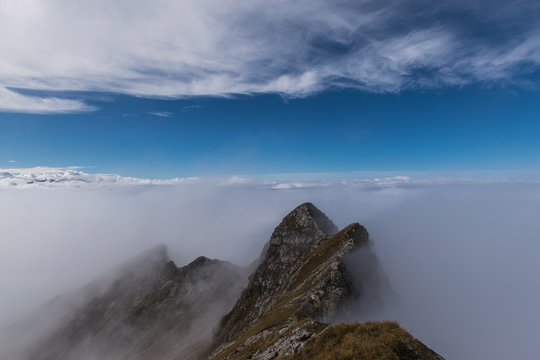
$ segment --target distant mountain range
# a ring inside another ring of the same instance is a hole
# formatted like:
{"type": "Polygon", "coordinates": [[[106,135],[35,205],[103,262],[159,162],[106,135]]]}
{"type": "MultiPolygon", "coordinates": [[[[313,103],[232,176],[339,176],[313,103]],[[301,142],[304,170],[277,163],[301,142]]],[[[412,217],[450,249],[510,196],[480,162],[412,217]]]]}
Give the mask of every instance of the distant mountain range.
{"type": "Polygon", "coordinates": [[[114,274],[109,274],[76,291],[55,298],[33,315],[9,329],[9,336],[0,343],[0,359],[27,360],[160,359],[207,360],[276,359],[378,359],[429,360],[442,358],[393,322],[337,323],[367,311],[374,302],[383,302],[381,289],[387,285],[371,247],[367,230],[356,222],[340,231],[326,215],[310,203],[304,203],[289,213],[275,229],[260,258],[250,266],[242,268],[227,262],[200,257],[186,266],[179,268],[169,259],[165,245],[152,249],[119,268],[114,274]],[[350,266],[356,262],[362,266],[350,266]]]}

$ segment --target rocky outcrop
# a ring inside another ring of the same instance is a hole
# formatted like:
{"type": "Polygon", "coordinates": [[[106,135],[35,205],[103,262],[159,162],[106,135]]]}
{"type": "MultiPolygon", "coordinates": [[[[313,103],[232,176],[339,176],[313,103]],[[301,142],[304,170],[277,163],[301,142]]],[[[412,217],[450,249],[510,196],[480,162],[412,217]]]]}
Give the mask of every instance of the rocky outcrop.
{"type": "Polygon", "coordinates": [[[232,311],[224,317],[216,334],[216,343],[220,343],[210,355],[210,359],[271,359],[278,356],[297,352],[307,340],[326,327],[325,322],[330,321],[354,290],[344,262],[344,256],[361,247],[367,247],[369,243],[368,234],[365,228],[355,222],[338,232],[336,226],[319,210],[313,204],[304,203],[289,213],[275,229],[263,254],[261,263],[252,275],[249,282],[232,311]]]}
{"type": "MultiPolygon", "coordinates": [[[[284,218],[274,231],[261,257],[261,261],[231,312],[224,317],[219,326],[214,341],[214,349],[205,357],[214,360],[241,360],[245,359],[266,360],[281,358],[286,359],[306,359],[318,354],[321,359],[341,358],[437,360],[441,358],[401,329],[400,339],[382,337],[377,339],[377,345],[390,357],[377,357],[374,352],[369,357],[341,356],[341,346],[326,349],[320,345],[321,334],[334,334],[336,327],[328,325],[338,316],[341,321],[352,305],[356,313],[364,311],[361,300],[365,298],[376,299],[382,294],[367,294],[374,289],[377,293],[386,280],[379,271],[377,260],[371,249],[368,233],[365,228],[357,223],[350,224],[340,231],[326,216],[311,203],[306,203],[299,206],[284,218]],[[306,344],[314,344],[305,350],[306,344]],[[318,348],[318,352],[313,352],[312,348],[318,348]]],[[[358,336],[353,349],[368,347],[376,341],[358,336]]],[[[359,332],[365,331],[362,325],[356,325],[359,332]]],[[[388,323],[382,323],[381,328],[386,330],[388,323]]]]}

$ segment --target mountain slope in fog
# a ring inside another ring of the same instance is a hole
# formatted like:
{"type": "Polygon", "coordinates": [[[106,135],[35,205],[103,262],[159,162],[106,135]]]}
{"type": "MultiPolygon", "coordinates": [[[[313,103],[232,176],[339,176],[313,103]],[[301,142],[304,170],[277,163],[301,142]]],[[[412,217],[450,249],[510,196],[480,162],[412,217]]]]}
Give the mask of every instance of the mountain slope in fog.
{"type": "MultiPolygon", "coordinates": [[[[263,254],[261,261],[232,311],[223,318],[217,332],[215,341],[216,347],[208,358],[216,360],[256,359],[263,360],[295,354],[300,357],[307,341],[312,338],[316,340],[321,332],[326,335],[338,329],[327,325],[337,318],[343,319],[349,311],[362,312],[362,297],[374,298],[382,294],[368,294],[383,285],[384,278],[379,271],[375,256],[371,251],[367,230],[356,222],[339,231],[329,218],[312,204],[306,203],[299,206],[284,218],[274,231],[263,254]],[[369,266],[363,267],[362,273],[352,273],[347,265],[357,260],[365,261],[369,266]]],[[[404,359],[437,359],[435,355],[431,357],[418,353],[418,357],[408,356],[416,353],[413,349],[404,359]]],[[[417,343],[403,342],[406,348],[417,343]]],[[[380,324],[382,330],[388,325],[380,324]]]]}
{"type": "MultiPolygon", "coordinates": [[[[65,310],[65,316],[50,321],[56,321],[56,326],[48,329],[46,336],[36,337],[30,345],[24,343],[17,349],[12,349],[6,356],[15,359],[43,360],[50,359],[144,359],[192,359],[211,339],[213,326],[232,306],[239,292],[243,276],[240,268],[225,262],[201,257],[184,267],[178,268],[169,259],[165,246],[147,252],[125,265],[113,276],[95,281],[76,293],[57,298],[42,309],[43,313],[67,304],[75,304],[65,310]]],[[[32,328],[36,319],[47,314],[39,314],[28,320],[22,330],[32,328]]]]}
{"type": "Polygon", "coordinates": [[[330,325],[336,322],[360,317],[373,309],[374,304],[383,302],[385,281],[371,247],[367,230],[356,222],[340,231],[326,215],[310,203],[304,203],[289,213],[275,229],[258,262],[258,266],[247,280],[242,269],[225,262],[201,257],[185,267],[178,268],[169,258],[165,246],[153,249],[121,268],[116,274],[88,285],[78,292],[55,299],[37,314],[15,328],[13,338],[25,334],[26,340],[15,344],[8,353],[0,351],[1,358],[33,360],[64,359],[176,359],[239,360],[359,358],[375,359],[435,360],[440,357],[394,323],[359,323],[347,325],[330,325]],[[30,337],[25,332],[45,322],[36,336],[30,337]]]}

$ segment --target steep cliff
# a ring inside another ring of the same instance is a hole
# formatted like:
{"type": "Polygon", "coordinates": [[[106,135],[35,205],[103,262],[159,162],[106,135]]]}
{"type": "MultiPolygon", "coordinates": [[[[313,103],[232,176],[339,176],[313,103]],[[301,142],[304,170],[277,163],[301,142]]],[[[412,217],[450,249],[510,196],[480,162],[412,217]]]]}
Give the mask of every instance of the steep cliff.
{"type": "Polygon", "coordinates": [[[210,359],[271,359],[277,356],[294,353],[301,349],[306,341],[324,329],[342,307],[347,306],[347,301],[360,292],[361,282],[353,282],[344,261],[345,257],[361,247],[369,250],[368,232],[361,225],[354,223],[339,231],[332,221],[311,203],[304,203],[287,215],[275,229],[263,254],[260,265],[251,276],[248,286],[244,290],[232,311],[225,316],[221,323],[216,335],[215,343],[219,344],[210,355],[210,359]]]}

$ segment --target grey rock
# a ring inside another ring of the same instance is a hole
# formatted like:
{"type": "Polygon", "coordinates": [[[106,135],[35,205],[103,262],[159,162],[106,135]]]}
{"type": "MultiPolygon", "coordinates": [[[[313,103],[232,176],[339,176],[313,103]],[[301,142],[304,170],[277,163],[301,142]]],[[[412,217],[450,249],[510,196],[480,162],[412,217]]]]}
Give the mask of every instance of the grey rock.
{"type": "Polygon", "coordinates": [[[360,225],[355,222],[338,233],[336,226],[319,210],[312,204],[306,203],[299,206],[284,218],[274,231],[264,252],[260,264],[251,277],[248,285],[233,309],[222,321],[216,336],[217,345],[209,358],[222,359],[239,359],[243,358],[268,359],[298,351],[308,339],[325,327],[324,323],[332,320],[339,308],[352,293],[353,289],[343,260],[345,255],[360,247],[369,245],[368,232],[360,225]],[[265,331],[256,331],[261,327],[265,331]]]}

